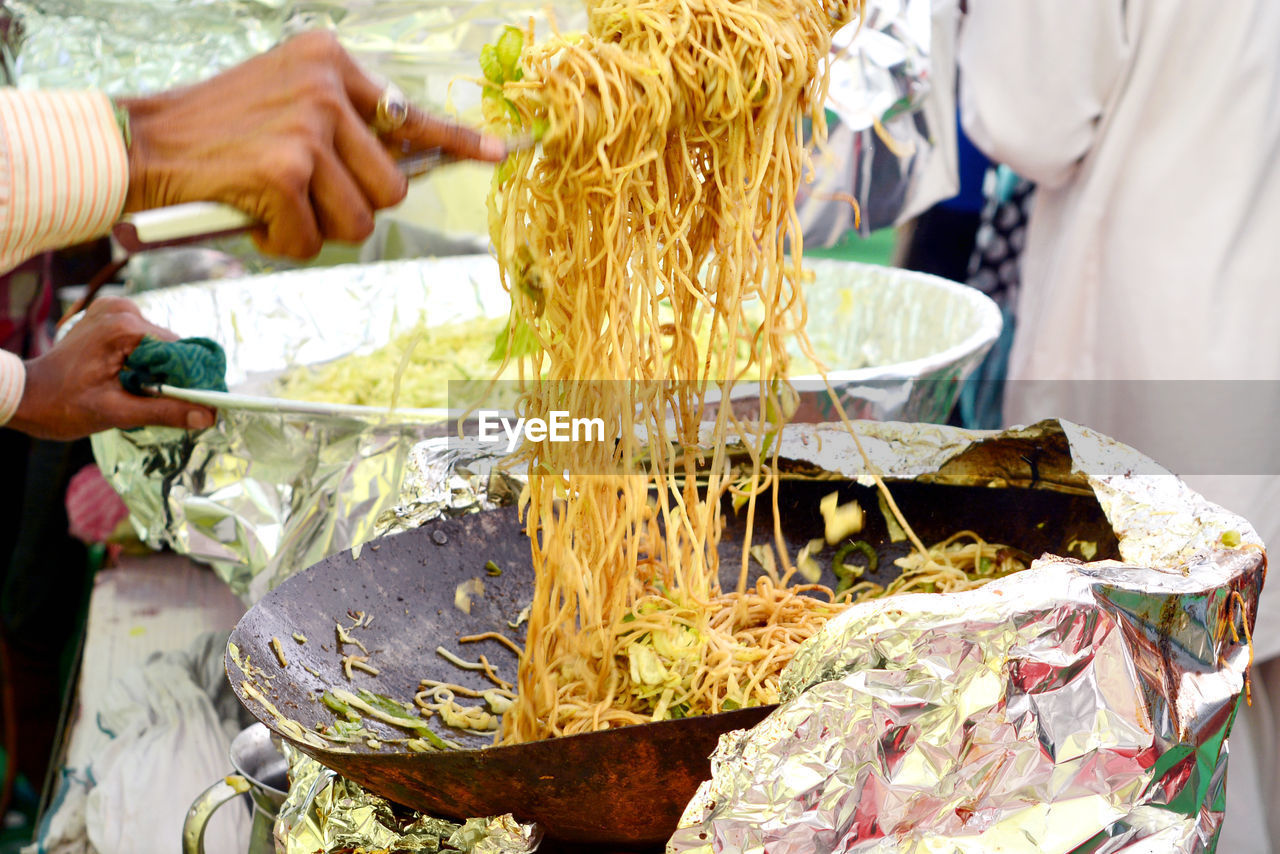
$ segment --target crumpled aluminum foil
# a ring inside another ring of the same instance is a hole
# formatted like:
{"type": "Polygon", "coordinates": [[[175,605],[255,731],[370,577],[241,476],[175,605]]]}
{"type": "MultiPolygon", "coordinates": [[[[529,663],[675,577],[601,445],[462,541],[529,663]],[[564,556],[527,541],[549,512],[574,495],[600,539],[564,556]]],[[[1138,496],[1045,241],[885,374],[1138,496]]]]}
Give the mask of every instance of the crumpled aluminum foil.
{"type": "MultiPolygon", "coordinates": [[[[867,0],[865,19],[845,27],[834,37],[826,108],[835,118],[825,152],[818,152],[814,159],[816,182],[801,188],[797,208],[808,245],[832,245],[855,226],[853,208],[835,194],[846,194],[858,202],[858,232],[864,236],[913,215],[958,190],[958,178],[943,188],[927,188],[924,177],[932,158],[954,155],[954,138],[946,124],[954,122],[949,57],[939,56],[935,42],[935,15],[946,15],[933,0],[867,0]],[[937,100],[939,109],[925,109],[937,100]]],[[[949,33],[945,26],[936,32],[949,33]]]]}
{"type": "MultiPolygon", "coordinates": [[[[1222,819],[1229,730],[1239,705],[1250,659],[1247,637],[1267,567],[1262,545],[1249,523],[1208,502],[1143,456],[1087,429],[1050,422],[1022,433],[1043,443],[1062,435],[1070,446],[1070,469],[1040,472],[1053,488],[1092,488],[1118,537],[1122,560],[1087,563],[1047,556],[1022,573],[961,594],[909,596],[861,604],[839,615],[801,649],[784,675],[783,704],[755,729],[724,736],[713,758],[713,777],[699,789],[667,847],[668,854],[854,852],[1200,852],[1213,850],[1222,819]]],[[[933,452],[925,436],[915,465],[936,459],[935,475],[966,483],[965,453],[980,452],[984,434],[937,428],[933,452]]],[[[782,452],[818,458],[852,476],[866,473],[860,462],[803,434],[782,452]]],[[[895,453],[884,442],[902,425],[865,425],[872,459],[888,460],[895,453]]],[[[992,468],[978,461],[973,476],[992,468]]]]}
{"type": "Polygon", "coordinates": [[[470,819],[462,823],[415,814],[398,813],[388,801],[335,774],[332,770],[286,744],[282,745],[289,762],[290,792],[278,814],[274,832],[277,851],[281,854],[341,854],[353,850],[377,850],[401,852],[462,852],[466,854],[529,854],[537,849],[543,835],[537,825],[523,825],[509,815],[470,819]]]}
{"type": "MultiPolygon", "coordinates": [[[[215,427],[194,435],[168,428],[105,432],[92,437],[95,456],[106,478],[124,498],[139,536],[153,547],[167,546],[210,565],[250,604],[289,575],[331,554],[442,515],[456,515],[493,506],[486,494],[510,500],[518,490],[493,472],[493,447],[446,439],[445,426],[389,421],[373,408],[363,417],[319,417],[223,408],[215,427]]],[[[510,301],[498,282],[496,263],[486,255],[304,270],[171,288],[138,294],[137,301],[146,318],[183,336],[204,335],[220,342],[228,352],[228,384],[236,392],[262,394],[289,365],[319,363],[351,352],[372,350],[425,317],[434,325],[481,316],[505,316],[510,301]]],[[[988,298],[971,289],[907,271],[819,260],[809,264],[817,279],[807,287],[810,338],[832,358],[830,378],[851,417],[940,421],[949,412],[961,379],[973,369],[999,332],[999,314],[988,298]]],[[[831,420],[830,403],[821,384],[808,383],[813,408],[807,420],[831,420]]]]}
{"type": "Polygon", "coordinates": [[[308,29],[331,29],[364,68],[395,82],[412,100],[435,109],[444,109],[451,99],[462,113],[479,104],[480,87],[451,86],[456,78],[479,76],[478,55],[483,44],[494,41],[506,24],[522,25],[532,16],[543,20],[549,7],[561,25],[569,29],[585,26],[585,10],[577,0],[557,0],[547,3],[498,0],[141,0],[9,0],[0,11],[6,67],[11,84],[25,89],[44,88],[100,89],[114,96],[154,92],[202,80],[272,47],[289,36],[308,29]]]}

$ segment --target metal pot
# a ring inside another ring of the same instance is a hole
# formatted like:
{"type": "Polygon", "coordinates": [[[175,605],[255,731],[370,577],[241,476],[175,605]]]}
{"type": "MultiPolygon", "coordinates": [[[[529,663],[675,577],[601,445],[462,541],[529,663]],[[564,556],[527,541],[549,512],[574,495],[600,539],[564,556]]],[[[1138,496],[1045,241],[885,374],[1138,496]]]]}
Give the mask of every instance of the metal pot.
{"type": "Polygon", "coordinates": [[[273,829],[277,814],[288,793],[287,762],[270,731],[260,722],[240,731],[232,742],[229,752],[233,773],[211,785],[193,803],[187,815],[183,831],[183,854],[203,854],[206,827],[214,812],[224,804],[247,795],[252,814],[252,827],[247,854],[274,854],[273,829]]]}

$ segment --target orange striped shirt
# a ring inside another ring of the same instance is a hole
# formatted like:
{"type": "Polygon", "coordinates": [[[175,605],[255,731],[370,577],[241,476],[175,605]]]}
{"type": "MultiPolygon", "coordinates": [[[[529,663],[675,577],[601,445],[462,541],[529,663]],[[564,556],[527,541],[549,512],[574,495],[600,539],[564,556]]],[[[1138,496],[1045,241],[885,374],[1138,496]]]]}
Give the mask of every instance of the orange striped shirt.
{"type": "Polygon", "coordinates": [[[6,424],[12,417],[22,397],[25,383],[25,372],[22,360],[17,356],[5,350],[0,350],[0,426],[6,424]]]}
{"type": "MultiPolygon", "coordinates": [[[[0,275],[43,251],[78,243],[103,235],[122,212],[128,184],[127,155],[109,98],[98,92],[0,90],[0,275]]],[[[0,426],[10,420],[23,392],[24,372],[20,358],[0,350],[0,426]]]]}

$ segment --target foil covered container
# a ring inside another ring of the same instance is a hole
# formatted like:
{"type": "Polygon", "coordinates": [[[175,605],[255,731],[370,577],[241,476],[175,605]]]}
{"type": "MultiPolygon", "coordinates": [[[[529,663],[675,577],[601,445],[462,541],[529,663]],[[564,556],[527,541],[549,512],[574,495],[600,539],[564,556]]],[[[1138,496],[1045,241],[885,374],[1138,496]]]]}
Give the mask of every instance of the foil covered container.
{"type": "Polygon", "coordinates": [[[461,823],[425,816],[393,807],[388,801],[341,777],[318,762],[285,744],[289,765],[290,792],[278,815],[275,828],[276,851],[280,854],[343,854],[355,850],[407,852],[460,852],[464,854],[529,854],[537,849],[543,835],[536,825],[521,824],[509,815],[470,819],[461,823]]]}
{"type": "MultiPolygon", "coordinates": [[[[343,417],[294,414],[224,406],[214,427],[195,435],[165,427],[102,433],[93,437],[94,454],[105,476],[126,502],[139,537],[154,547],[166,546],[213,566],[239,596],[252,603],[285,578],[328,555],[440,516],[471,512],[510,498],[517,489],[493,468],[495,447],[447,438],[447,425],[391,419],[374,407],[343,417]]],[[[261,396],[284,370],[374,349],[425,318],[430,325],[508,313],[510,303],[498,280],[496,263],[485,255],[304,270],[190,285],[138,294],[137,301],[146,318],[183,336],[204,335],[220,342],[228,352],[228,385],[236,392],[261,396]]],[[[949,412],[962,379],[974,368],[1000,330],[999,310],[980,292],[918,273],[840,262],[816,261],[808,265],[817,278],[807,289],[810,337],[829,357],[830,380],[852,418],[940,420],[949,412]]],[[[828,420],[832,417],[824,385],[796,380],[809,406],[805,420],[828,420]]]]}
{"type": "MultiPolygon", "coordinates": [[[[251,603],[288,575],[340,549],[356,546],[408,522],[484,507],[456,453],[447,472],[411,453],[417,444],[444,433],[445,425],[404,422],[373,408],[352,416],[316,416],[225,407],[214,427],[195,435],[167,427],[105,432],[92,437],[95,456],[106,477],[124,498],[140,538],[154,547],[166,546],[212,565],[237,594],[251,603]],[[404,511],[383,516],[402,504],[404,511]]],[[[488,258],[449,258],[295,271],[157,290],[136,299],[148,319],[183,336],[208,335],[227,349],[227,383],[235,391],[251,395],[269,390],[275,378],[292,365],[321,363],[349,353],[373,350],[424,318],[433,325],[486,316],[505,316],[510,303],[488,258]]]]}
{"type": "MultiPolygon", "coordinates": [[[[963,594],[906,596],[856,605],[837,617],[799,651],[784,675],[783,704],[755,729],[725,735],[712,759],[713,777],[699,789],[667,847],[668,854],[851,852],[1198,852],[1214,850],[1223,815],[1228,736],[1245,687],[1250,658],[1248,638],[1267,564],[1261,542],[1247,522],[1202,499],[1144,456],[1082,427],[1050,422],[1003,436],[1067,450],[1035,475],[1043,487],[1094,492],[1118,538],[1121,560],[1087,563],[1046,555],[1026,571],[963,594]]],[[[983,457],[983,434],[937,428],[932,436],[913,433],[916,478],[1002,486],[997,460],[983,457]]],[[[866,474],[861,463],[802,434],[783,449],[853,476],[866,474]]],[[[899,455],[888,444],[901,425],[865,425],[872,460],[888,468],[899,455]]]]}

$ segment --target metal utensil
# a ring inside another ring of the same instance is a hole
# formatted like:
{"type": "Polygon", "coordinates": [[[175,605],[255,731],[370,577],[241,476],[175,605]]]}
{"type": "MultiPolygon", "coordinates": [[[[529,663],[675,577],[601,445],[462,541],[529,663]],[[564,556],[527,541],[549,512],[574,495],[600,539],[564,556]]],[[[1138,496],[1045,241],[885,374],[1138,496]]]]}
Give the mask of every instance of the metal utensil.
{"type": "Polygon", "coordinates": [[[197,798],[188,811],[183,830],[183,854],[205,854],[204,839],[206,828],[215,811],[224,804],[247,794],[252,807],[252,821],[248,854],[275,854],[273,830],[277,814],[288,793],[288,763],[277,744],[277,739],[261,723],[255,723],[238,734],[230,745],[230,760],[234,773],[214,783],[197,798]]]}
{"type": "Polygon", "coordinates": [[[197,389],[189,389],[163,384],[143,384],[142,390],[154,396],[163,396],[217,409],[237,409],[249,411],[292,414],[317,417],[350,417],[374,419],[387,419],[427,424],[447,421],[465,414],[442,408],[395,408],[350,404],[339,404],[316,401],[304,401],[281,398],[197,389]]]}

